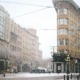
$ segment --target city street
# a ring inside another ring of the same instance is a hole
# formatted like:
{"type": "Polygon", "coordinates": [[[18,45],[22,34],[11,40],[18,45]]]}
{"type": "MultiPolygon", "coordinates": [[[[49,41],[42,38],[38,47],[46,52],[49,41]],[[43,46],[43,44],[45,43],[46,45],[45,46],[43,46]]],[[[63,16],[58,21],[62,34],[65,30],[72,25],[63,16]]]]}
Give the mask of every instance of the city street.
{"type": "MultiPolygon", "coordinates": [[[[64,73],[59,73],[61,74],[53,73],[48,74],[50,73],[39,73],[41,74],[37,73],[31,73],[33,74],[29,73],[21,73],[13,74],[7,73],[9,74],[6,74],[5,78],[1,73],[0,78],[0,80],[54,80],[52,79],[57,80],[64,80],[64,75],[67,75],[64,73]]],[[[75,78],[71,79],[71,75],[70,77],[70,80],[76,80],[76,78],[74,79],[75,78]]],[[[76,74],[74,73],[74,75],[78,75],[76,74]]],[[[65,78],[65,80],[66,80],[66,79],[65,78]]]]}
{"type": "Polygon", "coordinates": [[[80,0],[4,0],[0,0],[0,80],[80,80],[80,0]]]}

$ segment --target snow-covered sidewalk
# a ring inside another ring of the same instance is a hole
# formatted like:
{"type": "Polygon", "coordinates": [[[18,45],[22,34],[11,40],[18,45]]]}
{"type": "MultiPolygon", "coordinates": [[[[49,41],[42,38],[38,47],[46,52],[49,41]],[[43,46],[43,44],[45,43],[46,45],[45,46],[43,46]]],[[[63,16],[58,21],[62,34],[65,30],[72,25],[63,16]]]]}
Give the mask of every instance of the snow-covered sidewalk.
{"type": "MultiPolygon", "coordinates": [[[[56,74],[58,73],[15,73],[17,74],[13,73],[8,73],[4,75],[6,76],[4,77],[43,77],[52,76],[56,77],[57,76],[63,76],[64,74],[65,73],[56,74]]],[[[0,77],[3,77],[3,74],[1,74],[0,77]]],[[[66,75],[67,74],[65,74],[65,75],[66,75]]]]}
{"type": "MultiPolygon", "coordinates": [[[[15,73],[17,74],[13,73],[9,73],[5,74],[5,78],[2,73],[0,76],[0,80],[64,80],[64,75],[68,75],[65,73],[58,73],[60,74],[56,73],[15,73]]],[[[79,74],[73,73],[72,74],[73,75],[77,75],[79,74]]],[[[68,80],[76,80],[76,78],[74,79],[69,78],[71,79],[68,80]]],[[[71,77],[71,73],[70,75],[69,73],[70,77],[71,77]]],[[[65,78],[65,80],[66,80],[66,79],[65,78]]]]}

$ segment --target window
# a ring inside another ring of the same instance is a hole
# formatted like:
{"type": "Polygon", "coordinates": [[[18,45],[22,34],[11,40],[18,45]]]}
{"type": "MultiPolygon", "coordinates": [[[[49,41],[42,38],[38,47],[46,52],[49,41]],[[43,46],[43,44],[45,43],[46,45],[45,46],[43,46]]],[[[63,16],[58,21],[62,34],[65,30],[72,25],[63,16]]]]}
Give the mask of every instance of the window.
{"type": "Polygon", "coordinates": [[[68,19],[64,18],[64,19],[59,18],[61,19],[58,19],[58,25],[64,24],[65,25],[69,24],[68,23],[68,19]]]}
{"type": "Polygon", "coordinates": [[[59,19],[59,23],[62,24],[63,24],[64,20],[65,19],[59,19]]]}
{"type": "Polygon", "coordinates": [[[62,45],[66,45],[64,46],[68,45],[68,39],[59,39],[58,42],[58,46],[62,45]]]}
{"type": "Polygon", "coordinates": [[[58,40],[58,45],[64,45],[64,40],[58,40]]]}
{"type": "Polygon", "coordinates": [[[68,45],[68,39],[65,40],[65,45],[68,45]]]}
{"type": "Polygon", "coordinates": [[[68,20],[67,19],[62,19],[65,21],[63,21],[66,26],[68,22],[68,20]]]}
{"type": "Polygon", "coordinates": [[[68,14],[68,9],[64,8],[60,8],[62,9],[58,9],[57,12],[59,14],[68,14]]]}
{"type": "Polygon", "coordinates": [[[67,14],[68,13],[68,9],[62,9],[64,10],[64,14],[67,14]]]}
{"type": "Polygon", "coordinates": [[[2,24],[4,24],[4,21],[2,17],[0,17],[0,24],[4,25],[2,24]]]}
{"type": "Polygon", "coordinates": [[[8,16],[6,15],[8,14],[4,13],[3,14],[4,19],[8,16]]]}
{"type": "Polygon", "coordinates": [[[12,51],[16,51],[16,47],[12,45],[10,45],[10,50],[12,51]]]}
{"type": "Polygon", "coordinates": [[[4,39],[4,34],[0,32],[0,39],[4,39]]]}
{"type": "Polygon", "coordinates": [[[10,38],[12,42],[16,43],[17,39],[17,35],[15,33],[11,32],[11,37],[10,38]]]}
{"type": "Polygon", "coordinates": [[[63,9],[58,9],[57,12],[58,14],[62,14],[63,13],[63,9]]]}
{"type": "Polygon", "coordinates": [[[4,33],[5,32],[5,28],[1,25],[0,26],[0,32],[4,33]]]}
{"type": "Polygon", "coordinates": [[[58,29],[58,35],[68,35],[68,29],[58,29]]]}
{"type": "Polygon", "coordinates": [[[4,11],[0,10],[0,16],[3,17],[3,12],[4,11]]]}

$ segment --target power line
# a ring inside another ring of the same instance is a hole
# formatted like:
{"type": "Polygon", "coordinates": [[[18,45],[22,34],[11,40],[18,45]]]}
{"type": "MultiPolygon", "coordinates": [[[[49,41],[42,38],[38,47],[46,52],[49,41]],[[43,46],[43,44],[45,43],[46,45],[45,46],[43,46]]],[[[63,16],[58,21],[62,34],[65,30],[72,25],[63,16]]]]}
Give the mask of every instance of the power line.
{"type": "Polygon", "coordinates": [[[58,30],[56,29],[42,29],[45,30],[58,30]]]}
{"type": "MultiPolygon", "coordinates": [[[[34,26],[32,27],[30,25],[30,27],[27,25],[20,24],[25,27],[27,26],[27,29],[32,28],[33,29],[40,30],[46,30],[44,31],[51,30],[55,30],[55,31],[59,29],[55,28],[47,28],[35,27],[34,26]]],[[[56,25],[55,27],[57,27],[56,25]]]]}
{"type": "Polygon", "coordinates": [[[13,19],[21,17],[27,15],[38,12],[42,10],[46,9],[48,8],[41,8],[43,9],[39,9],[31,12],[25,13],[25,14],[13,17],[13,19]]]}
{"type": "Polygon", "coordinates": [[[52,6],[48,6],[38,5],[30,4],[22,3],[14,2],[4,1],[0,1],[0,2],[5,3],[17,4],[22,5],[27,5],[40,7],[52,8],[54,8],[52,6]]]}
{"type": "Polygon", "coordinates": [[[53,29],[41,28],[37,29],[39,28],[33,28],[39,30],[50,31],[57,31],[57,29],[53,29]]]}
{"type": "Polygon", "coordinates": [[[49,8],[54,8],[51,6],[46,6],[40,5],[28,4],[15,2],[4,1],[0,1],[0,2],[7,3],[17,4],[22,5],[26,5],[35,6],[42,7],[46,7],[44,8],[30,12],[17,16],[13,17],[13,19],[17,18],[30,14],[35,13],[42,10],[49,8]]]}
{"type": "MultiPolygon", "coordinates": [[[[53,30],[51,31],[55,30],[54,31],[59,30],[56,28],[42,28],[36,27],[32,26],[34,27],[27,27],[26,29],[32,28],[33,29],[40,30],[49,31],[53,30]]],[[[24,26],[28,26],[26,25],[21,25],[24,26]]]]}

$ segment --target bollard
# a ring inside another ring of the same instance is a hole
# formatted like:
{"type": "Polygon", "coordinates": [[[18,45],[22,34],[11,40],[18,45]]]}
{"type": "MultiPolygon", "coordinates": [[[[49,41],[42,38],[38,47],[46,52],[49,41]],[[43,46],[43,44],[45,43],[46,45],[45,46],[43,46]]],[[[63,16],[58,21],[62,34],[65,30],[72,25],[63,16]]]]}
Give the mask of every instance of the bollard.
{"type": "Polygon", "coordinates": [[[69,75],[67,73],[67,80],[69,80],[69,75]]]}
{"type": "Polygon", "coordinates": [[[64,80],[65,80],[65,74],[64,76],[64,80]]]}
{"type": "Polygon", "coordinates": [[[77,74],[77,80],[79,80],[79,76],[77,74]]]}
{"type": "Polygon", "coordinates": [[[80,74],[79,72],[79,77],[78,77],[80,80],[80,74]]]}
{"type": "Polygon", "coordinates": [[[72,78],[72,73],[71,75],[71,80],[72,78]]]}
{"type": "Polygon", "coordinates": [[[5,72],[3,72],[3,77],[5,77],[5,72]]]}

